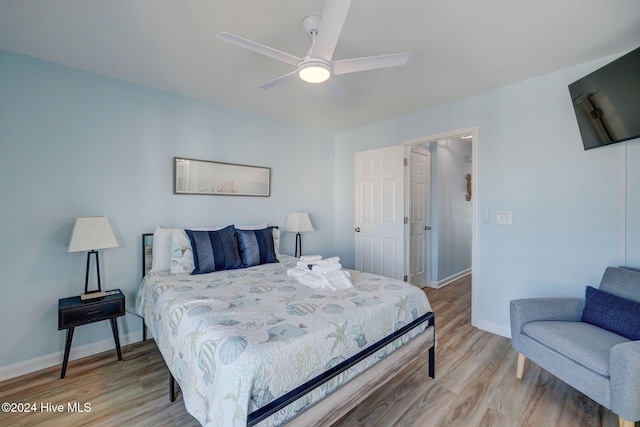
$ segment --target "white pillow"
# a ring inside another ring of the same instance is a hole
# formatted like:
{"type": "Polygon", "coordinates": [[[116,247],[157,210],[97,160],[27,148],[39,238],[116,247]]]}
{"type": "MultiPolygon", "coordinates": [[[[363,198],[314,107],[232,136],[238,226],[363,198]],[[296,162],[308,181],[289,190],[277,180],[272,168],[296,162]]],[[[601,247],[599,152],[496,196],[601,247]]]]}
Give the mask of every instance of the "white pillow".
{"type": "Polygon", "coordinates": [[[256,224],[237,226],[233,225],[236,229],[245,230],[259,230],[267,228],[267,223],[258,223],[260,224],[256,224]]]}
{"type": "Polygon", "coordinates": [[[280,254],[279,253],[280,235],[280,230],[277,228],[273,228],[273,233],[274,247],[276,255],[280,254]]]}
{"type": "Polygon", "coordinates": [[[151,271],[154,272],[166,270],[170,270],[171,262],[171,238],[173,229],[157,227],[153,234],[152,264],[151,271]]]}
{"type": "Polygon", "coordinates": [[[172,274],[185,273],[191,273],[195,268],[193,254],[190,241],[184,229],[174,229],[172,233],[170,249],[171,247],[170,267],[170,271],[172,274]]]}

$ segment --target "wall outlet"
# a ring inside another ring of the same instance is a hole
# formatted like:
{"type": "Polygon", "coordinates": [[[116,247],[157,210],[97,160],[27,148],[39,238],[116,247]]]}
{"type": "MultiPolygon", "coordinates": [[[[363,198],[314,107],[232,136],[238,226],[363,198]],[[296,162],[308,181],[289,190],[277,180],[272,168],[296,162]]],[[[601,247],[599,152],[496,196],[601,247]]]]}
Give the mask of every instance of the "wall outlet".
{"type": "Polygon", "coordinates": [[[495,214],[496,220],[496,224],[511,225],[512,223],[512,212],[496,212],[495,214]]]}

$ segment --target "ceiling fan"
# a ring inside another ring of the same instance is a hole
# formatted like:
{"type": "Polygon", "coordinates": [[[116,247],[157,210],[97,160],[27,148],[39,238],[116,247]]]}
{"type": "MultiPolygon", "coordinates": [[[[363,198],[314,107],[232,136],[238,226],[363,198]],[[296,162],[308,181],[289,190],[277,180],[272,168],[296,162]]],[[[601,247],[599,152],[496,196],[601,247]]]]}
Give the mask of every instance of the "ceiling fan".
{"type": "Polygon", "coordinates": [[[294,71],[257,86],[263,89],[267,89],[292,79],[297,75],[303,80],[310,83],[323,83],[333,75],[337,75],[382,68],[404,65],[408,60],[411,54],[410,52],[332,61],[332,57],[344,23],[351,1],[347,0],[327,0],[322,16],[309,16],[303,19],[302,23],[304,31],[312,36],[313,42],[306,56],[301,58],[243,38],[224,32],[217,33],[217,38],[297,67],[294,71]]]}

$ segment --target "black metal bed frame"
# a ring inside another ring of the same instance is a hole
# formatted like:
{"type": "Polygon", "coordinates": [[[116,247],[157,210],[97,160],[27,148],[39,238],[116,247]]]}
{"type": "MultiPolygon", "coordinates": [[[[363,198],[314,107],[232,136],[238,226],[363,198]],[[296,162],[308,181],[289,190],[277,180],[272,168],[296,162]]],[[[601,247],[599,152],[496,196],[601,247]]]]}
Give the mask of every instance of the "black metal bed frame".
{"type": "MultiPolygon", "coordinates": [[[[427,327],[435,326],[435,316],[433,312],[428,312],[405,326],[353,356],[282,396],[253,412],[248,415],[247,426],[252,426],[262,421],[278,411],[292,403],[299,398],[345,371],[390,343],[421,324],[427,322],[427,327]]],[[[435,353],[435,345],[429,349],[429,376],[434,379],[435,353]]]]}
{"type": "MultiPolygon", "coordinates": [[[[291,391],[277,398],[248,415],[247,426],[254,426],[316,388],[327,382],[376,352],[393,341],[426,322],[426,328],[433,326],[434,343],[429,349],[429,361],[428,369],[430,378],[435,378],[435,316],[434,312],[428,312],[379,341],[370,346],[291,391]]],[[[142,274],[144,278],[146,269],[145,250],[145,244],[146,238],[153,236],[153,233],[142,233],[142,274]]],[[[175,379],[169,370],[169,386],[170,402],[175,401],[175,379]]],[[[143,317],[143,340],[146,340],[146,325],[143,317]]]]}

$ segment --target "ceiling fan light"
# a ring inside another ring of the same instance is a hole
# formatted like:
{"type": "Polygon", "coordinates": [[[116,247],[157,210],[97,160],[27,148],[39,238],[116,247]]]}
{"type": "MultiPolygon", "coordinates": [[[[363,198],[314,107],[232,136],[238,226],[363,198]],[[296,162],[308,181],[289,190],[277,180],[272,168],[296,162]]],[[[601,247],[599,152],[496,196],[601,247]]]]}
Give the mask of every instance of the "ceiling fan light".
{"type": "Polygon", "coordinates": [[[304,65],[300,68],[298,73],[301,79],[306,82],[311,83],[320,83],[324,82],[329,79],[331,75],[331,71],[329,66],[322,63],[318,62],[316,63],[311,63],[304,65]]]}

